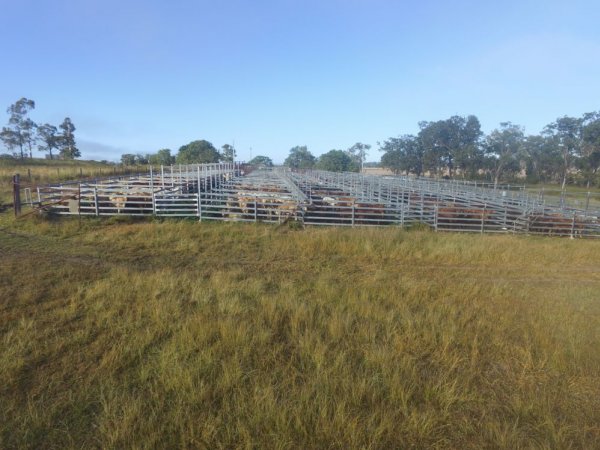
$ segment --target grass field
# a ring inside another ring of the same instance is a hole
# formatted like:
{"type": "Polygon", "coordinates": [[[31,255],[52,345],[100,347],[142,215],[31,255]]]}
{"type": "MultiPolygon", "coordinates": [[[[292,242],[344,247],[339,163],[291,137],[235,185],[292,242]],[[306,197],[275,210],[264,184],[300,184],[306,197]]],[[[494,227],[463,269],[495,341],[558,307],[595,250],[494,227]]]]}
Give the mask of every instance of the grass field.
{"type": "Polygon", "coordinates": [[[126,219],[53,221],[31,218],[16,222],[5,212],[0,221],[0,448],[583,448],[600,448],[600,242],[551,238],[447,234],[395,229],[306,229],[187,221],[137,222],[126,219]]]}
{"type": "Polygon", "coordinates": [[[147,166],[117,166],[96,161],[76,160],[50,160],[36,158],[19,160],[0,159],[0,204],[12,202],[12,178],[14,174],[19,173],[24,186],[30,185],[45,184],[57,181],[74,180],[93,177],[106,177],[119,174],[143,172],[147,171],[147,166]]]}

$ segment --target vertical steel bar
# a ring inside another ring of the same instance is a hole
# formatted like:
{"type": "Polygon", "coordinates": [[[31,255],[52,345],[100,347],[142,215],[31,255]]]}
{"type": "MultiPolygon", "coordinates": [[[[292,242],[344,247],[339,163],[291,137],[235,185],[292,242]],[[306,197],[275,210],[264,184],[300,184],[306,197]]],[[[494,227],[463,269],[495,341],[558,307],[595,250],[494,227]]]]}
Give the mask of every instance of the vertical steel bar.
{"type": "Polygon", "coordinates": [[[19,216],[21,212],[20,189],[20,174],[16,173],[13,177],[13,204],[15,216],[19,216]]]}

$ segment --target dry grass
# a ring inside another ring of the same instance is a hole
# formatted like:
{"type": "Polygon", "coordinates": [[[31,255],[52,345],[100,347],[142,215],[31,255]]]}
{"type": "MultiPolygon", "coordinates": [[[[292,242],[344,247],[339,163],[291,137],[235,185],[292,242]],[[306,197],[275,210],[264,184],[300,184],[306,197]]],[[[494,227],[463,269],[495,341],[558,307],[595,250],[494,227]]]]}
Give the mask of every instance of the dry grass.
{"type": "Polygon", "coordinates": [[[12,176],[19,172],[23,186],[46,184],[57,181],[74,180],[85,178],[102,177],[128,173],[146,172],[147,167],[143,166],[131,167],[115,166],[95,161],[75,160],[48,160],[35,158],[20,160],[0,159],[0,206],[5,202],[12,202],[12,176]]]}
{"type": "Polygon", "coordinates": [[[0,217],[0,405],[0,448],[600,448],[600,242],[561,239],[445,234],[394,229],[292,229],[238,224],[199,224],[191,221],[129,222],[119,219],[50,222],[34,220],[16,223],[6,214],[0,217]]]}

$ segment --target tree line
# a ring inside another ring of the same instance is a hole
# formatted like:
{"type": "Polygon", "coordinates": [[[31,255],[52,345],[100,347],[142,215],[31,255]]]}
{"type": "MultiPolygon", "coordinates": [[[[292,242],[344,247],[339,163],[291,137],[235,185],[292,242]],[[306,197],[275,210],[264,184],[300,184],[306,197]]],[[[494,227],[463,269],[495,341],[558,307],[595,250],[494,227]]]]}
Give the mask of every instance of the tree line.
{"type": "Polygon", "coordinates": [[[220,151],[210,142],[206,140],[196,140],[180,147],[177,154],[173,155],[171,149],[166,148],[158,150],[156,153],[142,154],[123,154],[121,157],[121,163],[125,165],[139,165],[144,164],[158,165],[185,164],[201,164],[206,163],[229,162],[235,161],[236,151],[233,145],[225,144],[222,146],[220,151]]]}
{"type": "MultiPolygon", "coordinates": [[[[284,165],[293,169],[315,169],[343,172],[341,171],[356,172],[361,171],[365,163],[367,152],[372,146],[358,142],[346,150],[334,149],[329,151],[317,157],[312,154],[306,146],[296,146],[290,149],[288,157],[284,160],[284,165]]],[[[262,156],[256,158],[267,158],[262,156]]]]}
{"type": "Polygon", "coordinates": [[[396,173],[411,173],[419,176],[424,174],[449,177],[488,178],[496,184],[501,180],[508,180],[522,173],[532,182],[557,182],[562,184],[563,189],[567,182],[590,185],[599,184],[600,154],[600,112],[591,112],[579,117],[562,116],[543,128],[541,134],[527,136],[523,127],[509,122],[504,122],[486,136],[482,131],[477,116],[453,116],[448,119],[431,122],[419,122],[419,134],[391,137],[378,145],[383,153],[380,164],[396,173]]]}
{"type": "Polygon", "coordinates": [[[75,127],[70,118],[66,117],[58,127],[48,123],[40,124],[35,123],[29,116],[29,112],[35,109],[35,101],[23,97],[7,108],[9,116],[8,124],[1,129],[0,139],[8,151],[10,156],[22,159],[26,157],[33,158],[33,149],[37,148],[38,151],[48,152],[48,158],[52,159],[56,156],[61,159],[74,159],[81,156],[80,152],[76,145],[74,134],[75,127]],[[52,154],[55,149],[57,154],[52,154]]]}

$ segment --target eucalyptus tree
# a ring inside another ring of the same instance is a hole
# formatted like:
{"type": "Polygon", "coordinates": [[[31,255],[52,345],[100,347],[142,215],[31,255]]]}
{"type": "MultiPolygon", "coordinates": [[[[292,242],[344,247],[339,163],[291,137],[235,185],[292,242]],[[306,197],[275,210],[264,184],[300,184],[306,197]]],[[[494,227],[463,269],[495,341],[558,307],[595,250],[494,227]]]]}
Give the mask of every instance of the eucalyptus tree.
{"type": "Polygon", "coordinates": [[[219,162],[220,156],[221,156],[216,148],[209,141],[203,140],[196,140],[180,147],[176,156],[176,162],[180,164],[189,164],[212,163],[219,162]]]}
{"type": "Polygon", "coordinates": [[[391,169],[396,175],[402,172],[413,173],[418,176],[422,175],[424,167],[424,149],[421,141],[419,137],[412,135],[405,135],[396,138],[392,137],[380,144],[379,150],[384,152],[381,159],[382,166],[391,169]]]}
{"type": "Polygon", "coordinates": [[[22,123],[23,139],[24,143],[29,151],[29,156],[32,160],[33,156],[33,149],[38,141],[38,125],[34,121],[29,118],[25,118],[22,123]]]}
{"type": "Polygon", "coordinates": [[[13,151],[18,147],[21,159],[24,159],[24,149],[27,144],[30,151],[30,156],[32,156],[31,151],[32,146],[35,142],[35,123],[27,117],[28,112],[35,108],[35,101],[23,97],[7,108],[7,112],[10,116],[9,120],[8,127],[3,127],[0,137],[6,147],[13,151]]]}
{"type": "MultiPolygon", "coordinates": [[[[20,147],[20,142],[17,134],[13,133],[15,131],[8,127],[3,127],[0,133],[0,139],[4,145],[7,149],[13,156],[17,154],[16,149],[20,147]]],[[[22,146],[21,148],[21,156],[22,154],[22,146]]]]}
{"type": "Polygon", "coordinates": [[[319,169],[334,172],[344,172],[357,171],[359,167],[356,163],[356,160],[353,160],[349,153],[342,150],[335,150],[335,149],[321,155],[318,159],[316,166],[319,169]]]}
{"type": "Polygon", "coordinates": [[[510,122],[504,122],[500,124],[500,128],[494,130],[487,136],[484,147],[484,151],[488,158],[487,160],[492,171],[494,179],[494,187],[497,187],[499,181],[505,174],[518,172],[520,168],[520,161],[524,154],[524,142],[525,138],[523,128],[510,122]]]}
{"type": "Polygon", "coordinates": [[[224,144],[221,148],[221,160],[224,162],[233,162],[235,161],[236,153],[235,147],[229,144],[224,144]]]}
{"type": "Polygon", "coordinates": [[[530,135],[525,138],[523,145],[525,159],[527,166],[527,176],[530,181],[535,182],[545,182],[554,181],[560,176],[561,160],[561,155],[555,142],[551,137],[538,135],[530,135]]]}
{"type": "Polygon", "coordinates": [[[247,163],[249,164],[257,166],[271,167],[273,166],[273,162],[271,158],[266,156],[261,155],[257,155],[247,163]]]}
{"type": "Polygon", "coordinates": [[[582,142],[580,154],[580,168],[583,172],[586,178],[588,188],[592,181],[596,181],[597,175],[600,169],[600,112],[586,113],[582,119],[582,129],[581,136],[582,142]]]}
{"type": "Polygon", "coordinates": [[[59,149],[59,138],[57,127],[47,123],[37,127],[38,134],[40,143],[38,145],[38,151],[48,152],[50,159],[53,159],[52,149],[59,149]]]}
{"type": "Polygon", "coordinates": [[[309,169],[314,167],[316,162],[315,156],[308,150],[306,146],[297,146],[290,149],[288,157],[284,160],[284,165],[294,169],[309,169]]]}
{"type": "Polygon", "coordinates": [[[167,166],[172,164],[175,162],[175,158],[171,154],[171,150],[166,148],[165,149],[161,149],[157,151],[157,153],[146,155],[145,159],[147,160],[149,164],[158,166],[160,165],[167,166]]]}
{"type": "Polygon", "coordinates": [[[59,140],[59,151],[61,158],[66,159],[74,159],[81,156],[80,152],[76,145],[74,134],[74,132],[76,129],[70,118],[66,117],[59,127],[62,131],[59,140]]]}
{"type": "Polygon", "coordinates": [[[362,142],[357,142],[347,150],[347,153],[351,158],[359,171],[362,172],[367,152],[371,147],[371,145],[360,143],[362,142]]]}
{"type": "Polygon", "coordinates": [[[136,155],[134,154],[122,154],[121,157],[121,164],[125,166],[132,166],[136,164],[136,155]]]}
{"type": "Polygon", "coordinates": [[[419,122],[420,131],[418,136],[424,148],[424,164],[426,170],[435,171],[445,168],[451,178],[454,174],[456,168],[467,170],[472,169],[479,154],[479,142],[482,135],[480,123],[476,116],[471,115],[467,117],[453,116],[448,119],[431,122],[419,122]]]}
{"type": "Polygon", "coordinates": [[[552,138],[556,143],[561,155],[561,165],[562,189],[564,190],[566,185],[568,173],[574,166],[574,162],[581,150],[581,137],[582,119],[573,117],[563,116],[546,126],[543,131],[544,135],[552,138]]]}

